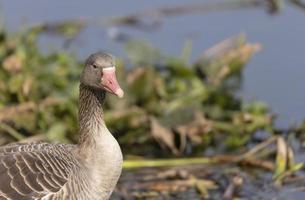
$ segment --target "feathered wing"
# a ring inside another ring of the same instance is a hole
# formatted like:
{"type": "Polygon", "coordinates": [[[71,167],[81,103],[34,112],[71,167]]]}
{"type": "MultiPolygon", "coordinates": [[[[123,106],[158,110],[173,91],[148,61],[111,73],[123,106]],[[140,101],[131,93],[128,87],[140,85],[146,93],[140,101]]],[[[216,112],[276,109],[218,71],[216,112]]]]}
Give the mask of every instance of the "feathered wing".
{"type": "Polygon", "coordinates": [[[64,145],[51,145],[44,143],[38,144],[15,144],[3,147],[0,148],[0,199],[24,200],[31,199],[39,199],[49,194],[58,192],[68,180],[69,175],[72,171],[75,164],[70,152],[64,145]]]}

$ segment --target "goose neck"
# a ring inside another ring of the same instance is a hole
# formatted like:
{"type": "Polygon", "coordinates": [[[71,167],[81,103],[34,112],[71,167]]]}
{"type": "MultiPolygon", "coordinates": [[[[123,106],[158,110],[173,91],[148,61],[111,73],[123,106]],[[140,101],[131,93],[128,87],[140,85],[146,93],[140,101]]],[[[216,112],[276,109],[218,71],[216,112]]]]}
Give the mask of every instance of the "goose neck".
{"type": "Polygon", "coordinates": [[[79,121],[80,139],[79,144],[81,149],[87,149],[96,147],[97,143],[102,136],[103,133],[107,133],[109,131],[102,131],[105,129],[107,130],[104,120],[103,115],[103,111],[102,107],[105,97],[106,93],[104,90],[91,88],[91,87],[81,84],[80,84],[79,107],[79,121]]]}

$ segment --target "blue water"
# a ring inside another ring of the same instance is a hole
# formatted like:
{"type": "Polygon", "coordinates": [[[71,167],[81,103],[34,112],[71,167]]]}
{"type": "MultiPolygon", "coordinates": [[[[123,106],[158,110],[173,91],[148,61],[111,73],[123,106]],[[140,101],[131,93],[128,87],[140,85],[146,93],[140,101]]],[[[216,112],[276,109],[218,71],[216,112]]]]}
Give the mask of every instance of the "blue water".
{"type": "MultiPolygon", "coordinates": [[[[302,121],[305,117],[305,11],[293,7],[287,6],[280,14],[271,16],[261,9],[239,10],[192,14],[166,18],[159,29],[152,31],[142,31],[129,28],[116,27],[121,31],[132,36],[149,41],[168,54],[178,56],[180,55],[186,40],[191,40],[193,44],[192,59],[198,57],[205,49],[226,38],[241,33],[246,33],[250,42],[260,42],[263,46],[263,50],[252,59],[244,73],[244,83],[241,95],[247,100],[259,99],[269,104],[274,112],[278,114],[277,124],[282,127],[287,127],[291,124],[302,121]]],[[[60,1],[34,0],[14,0],[8,1],[0,0],[0,12],[6,27],[12,31],[20,30],[20,26],[31,25],[47,21],[51,22],[66,19],[84,18],[99,19],[127,14],[142,10],[148,10],[166,5],[181,5],[187,1],[178,0],[165,2],[164,0],[145,1],[133,0],[117,1],[93,0],[89,1],[73,0],[60,1]]],[[[113,41],[107,35],[107,27],[92,24],[81,34],[78,41],[69,49],[76,52],[82,60],[89,54],[97,50],[107,50],[115,55],[125,57],[121,44],[113,41]]],[[[47,46],[60,46],[56,39],[50,38],[42,41],[47,46]]],[[[303,193],[293,193],[291,199],[303,199],[303,193]]],[[[188,0],[187,3],[197,3],[205,1],[188,0]]]]}
{"type": "MultiPolygon", "coordinates": [[[[247,100],[259,99],[267,102],[278,116],[277,122],[281,127],[286,127],[293,123],[302,121],[305,117],[305,94],[304,90],[305,82],[305,12],[295,7],[287,6],[280,14],[270,16],[263,9],[259,9],[222,11],[206,13],[199,13],[166,18],[159,29],[152,31],[141,31],[130,28],[118,28],[118,30],[136,37],[149,41],[168,54],[179,56],[186,40],[192,40],[193,46],[192,58],[194,59],[210,46],[228,37],[241,33],[246,33],[251,42],[259,42],[264,46],[263,50],[252,59],[244,73],[244,84],[242,94],[247,100]]],[[[124,1],[107,1],[95,0],[87,1],[73,0],[65,1],[29,0],[25,1],[17,0],[8,1],[0,0],[0,7],[5,24],[11,31],[19,30],[20,25],[30,25],[48,21],[57,21],[65,19],[86,18],[103,20],[107,17],[118,16],[144,10],[149,10],[157,7],[179,5],[186,1],[178,0],[165,2],[161,0],[147,1],[128,0],[124,1]]],[[[93,23],[83,33],[71,49],[83,59],[89,54],[97,50],[106,50],[118,56],[124,56],[122,45],[111,40],[107,35],[107,30],[105,26],[97,26],[93,23]]],[[[50,39],[46,42],[54,46],[55,42],[50,39]]],[[[192,0],[187,3],[198,3],[203,1],[192,0]]]]}

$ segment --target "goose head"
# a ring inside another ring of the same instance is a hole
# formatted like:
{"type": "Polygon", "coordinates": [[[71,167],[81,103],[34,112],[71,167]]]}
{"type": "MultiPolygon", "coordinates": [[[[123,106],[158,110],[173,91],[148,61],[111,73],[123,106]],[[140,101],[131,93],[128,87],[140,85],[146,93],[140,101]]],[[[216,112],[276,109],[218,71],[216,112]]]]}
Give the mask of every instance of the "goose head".
{"type": "Polygon", "coordinates": [[[115,62],[112,56],[108,54],[102,52],[98,52],[89,56],[85,63],[85,66],[80,78],[81,83],[92,88],[93,88],[106,91],[115,95],[121,98],[125,95],[119,84],[117,80],[115,70],[116,72],[115,62]]]}

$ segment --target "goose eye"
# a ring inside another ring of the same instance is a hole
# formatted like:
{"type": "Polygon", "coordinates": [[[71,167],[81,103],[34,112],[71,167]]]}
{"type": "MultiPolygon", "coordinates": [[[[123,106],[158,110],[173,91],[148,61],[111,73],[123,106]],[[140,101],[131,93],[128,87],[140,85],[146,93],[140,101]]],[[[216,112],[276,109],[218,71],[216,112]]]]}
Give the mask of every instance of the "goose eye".
{"type": "Polygon", "coordinates": [[[98,67],[96,64],[92,64],[92,67],[95,69],[99,68],[98,67]]]}

